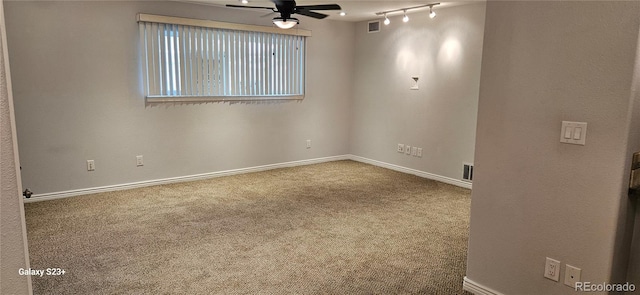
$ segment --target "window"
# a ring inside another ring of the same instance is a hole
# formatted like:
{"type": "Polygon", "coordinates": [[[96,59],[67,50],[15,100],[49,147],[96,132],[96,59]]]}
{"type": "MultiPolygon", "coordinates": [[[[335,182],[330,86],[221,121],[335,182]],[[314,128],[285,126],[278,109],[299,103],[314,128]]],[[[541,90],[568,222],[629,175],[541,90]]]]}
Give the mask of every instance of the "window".
{"type": "Polygon", "coordinates": [[[139,14],[138,18],[140,25],[147,101],[155,102],[166,101],[199,101],[283,99],[302,99],[304,95],[305,77],[305,38],[310,35],[308,31],[293,31],[295,34],[285,34],[277,28],[244,25],[139,14]]]}

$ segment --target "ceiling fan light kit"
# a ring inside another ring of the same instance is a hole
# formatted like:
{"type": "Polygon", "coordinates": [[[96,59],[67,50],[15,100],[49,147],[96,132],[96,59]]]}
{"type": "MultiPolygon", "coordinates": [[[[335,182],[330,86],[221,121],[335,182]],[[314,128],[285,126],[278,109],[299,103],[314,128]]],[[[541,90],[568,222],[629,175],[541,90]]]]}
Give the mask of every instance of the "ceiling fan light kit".
{"type": "Polygon", "coordinates": [[[293,18],[285,19],[281,17],[277,17],[273,19],[273,23],[277,26],[282,29],[288,29],[292,28],[298,24],[299,22],[299,20],[295,18],[293,18]]]}
{"type": "Polygon", "coordinates": [[[412,7],[398,9],[379,12],[375,14],[379,16],[384,16],[384,24],[389,26],[390,22],[390,21],[388,17],[387,18],[387,14],[397,12],[403,12],[403,22],[407,22],[409,21],[409,17],[407,15],[407,11],[420,8],[429,7],[429,12],[430,10],[429,16],[431,19],[435,18],[436,14],[433,10],[434,5],[435,6],[440,5],[440,3],[433,3],[429,4],[412,7]]]}
{"type": "Polygon", "coordinates": [[[340,6],[336,4],[314,5],[297,6],[295,1],[289,0],[270,0],[275,4],[276,8],[270,7],[247,6],[226,4],[227,7],[257,9],[267,9],[280,14],[280,17],[273,18],[273,23],[280,28],[285,29],[289,29],[295,27],[299,22],[297,18],[290,17],[293,13],[318,19],[325,19],[328,15],[313,11],[320,10],[341,10],[340,6]]]}

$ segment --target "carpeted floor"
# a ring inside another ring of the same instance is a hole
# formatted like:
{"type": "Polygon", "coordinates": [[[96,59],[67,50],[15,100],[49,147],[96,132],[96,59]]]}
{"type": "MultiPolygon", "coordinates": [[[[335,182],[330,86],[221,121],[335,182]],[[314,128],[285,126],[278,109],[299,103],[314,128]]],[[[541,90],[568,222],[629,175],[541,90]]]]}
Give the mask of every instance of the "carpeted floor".
{"type": "Polygon", "coordinates": [[[328,163],[175,184],[25,204],[31,265],[32,269],[64,268],[66,275],[33,277],[34,294],[463,294],[462,283],[465,270],[469,221],[470,191],[465,189],[353,161],[339,161],[328,163]]]}

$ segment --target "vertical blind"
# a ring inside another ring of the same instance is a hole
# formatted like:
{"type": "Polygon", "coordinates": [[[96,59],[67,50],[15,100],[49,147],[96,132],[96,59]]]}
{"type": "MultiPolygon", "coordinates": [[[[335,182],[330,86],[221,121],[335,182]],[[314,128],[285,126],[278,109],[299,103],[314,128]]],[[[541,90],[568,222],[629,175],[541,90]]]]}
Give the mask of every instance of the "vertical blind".
{"type": "Polygon", "coordinates": [[[305,36],[288,35],[266,32],[257,32],[149,22],[139,22],[142,35],[147,97],[245,97],[304,96],[305,74],[305,36]]]}

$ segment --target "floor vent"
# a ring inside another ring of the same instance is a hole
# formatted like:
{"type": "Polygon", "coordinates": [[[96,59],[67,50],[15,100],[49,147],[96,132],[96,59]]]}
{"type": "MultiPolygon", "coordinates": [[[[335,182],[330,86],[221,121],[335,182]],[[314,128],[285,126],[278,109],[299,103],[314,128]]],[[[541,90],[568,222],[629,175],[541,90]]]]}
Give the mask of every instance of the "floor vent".
{"type": "Polygon", "coordinates": [[[368,33],[375,33],[380,31],[380,21],[372,21],[368,23],[368,33]]]}
{"type": "Polygon", "coordinates": [[[473,164],[465,163],[463,163],[463,180],[473,181],[473,164]]]}

